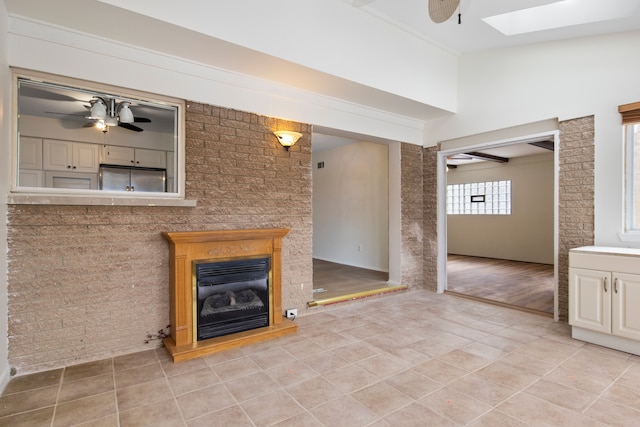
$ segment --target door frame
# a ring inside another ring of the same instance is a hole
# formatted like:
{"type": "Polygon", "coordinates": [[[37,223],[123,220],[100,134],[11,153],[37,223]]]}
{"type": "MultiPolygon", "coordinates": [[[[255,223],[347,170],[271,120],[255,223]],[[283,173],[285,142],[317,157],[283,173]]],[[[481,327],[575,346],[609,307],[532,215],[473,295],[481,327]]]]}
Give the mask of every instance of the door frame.
{"type": "Polygon", "coordinates": [[[538,141],[553,138],[555,147],[554,152],[554,210],[553,214],[554,222],[553,230],[554,236],[553,242],[554,252],[553,256],[554,262],[554,320],[558,322],[558,256],[559,208],[559,131],[555,130],[498,140],[490,140],[486,142],[472,144],[450,148],[441,148],[437,154],[437,263],[437,293],[443,293],[447,287],[447,216],[446,211],[447,189],[447,171],[446,161],[448,156],[481,149],[494,148],[523,143],[538,141]]]}

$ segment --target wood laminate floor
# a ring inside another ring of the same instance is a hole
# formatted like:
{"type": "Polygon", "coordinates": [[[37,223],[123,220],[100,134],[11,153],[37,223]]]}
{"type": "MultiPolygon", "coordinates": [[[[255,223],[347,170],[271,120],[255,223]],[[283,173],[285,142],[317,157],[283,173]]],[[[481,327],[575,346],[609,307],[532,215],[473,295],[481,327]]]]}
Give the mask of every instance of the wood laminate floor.
{"type": "MultiPolygon", "coordinates": [[[[520,308],[531,311],[549,314],[553,314],[554,278],[553,265],[457,255],[449,255],[447,267],[448,284],[447,291],[459,295],[520,308]]],[[[357,293],[387,288],[388,273],[370,270],[314,259],[313,263],[314,275],[314,300],[327,300],[357,293]]]]}
{"type": "Polygon", "coordinates": [[[316,259],[313,259],[313,278],[314,300],[335,298],[341,296],[379,289],[387,287],[388,273],[349,266],[316,259]]]}
{"type": "Polygon", "coordinates": [[[448,281],[447,290],[462,295],[495,302],[549,314],[553,314],[554,297],[554,265],[456,255],[448,255],[447,273],[448,281]]]}

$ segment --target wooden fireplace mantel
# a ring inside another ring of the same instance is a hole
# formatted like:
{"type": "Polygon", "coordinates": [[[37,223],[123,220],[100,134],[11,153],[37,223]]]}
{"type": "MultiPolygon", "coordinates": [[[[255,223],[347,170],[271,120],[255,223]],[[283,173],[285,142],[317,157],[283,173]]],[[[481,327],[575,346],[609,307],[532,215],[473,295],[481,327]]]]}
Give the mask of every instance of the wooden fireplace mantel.
{"type": "Polygon", "coordinates": [[[162,235],[169,241],[170,263],[170,337],[164,338],[164,344],[175,362],[186,360],[223,350],[296,332],[297,325],[282,316],[281,266],[282,262],[282,239],[290,229],[255,229],[253,230],[234,230],[179,232],[166,232],[162,235]],[[271,258],[271,280],[269,284],[270,301],[269,306],[269,326],[200,341],[196,337],[194,282],[192,270],[194,261],[234,259],[257,256],[267,256],[271,258]]]}

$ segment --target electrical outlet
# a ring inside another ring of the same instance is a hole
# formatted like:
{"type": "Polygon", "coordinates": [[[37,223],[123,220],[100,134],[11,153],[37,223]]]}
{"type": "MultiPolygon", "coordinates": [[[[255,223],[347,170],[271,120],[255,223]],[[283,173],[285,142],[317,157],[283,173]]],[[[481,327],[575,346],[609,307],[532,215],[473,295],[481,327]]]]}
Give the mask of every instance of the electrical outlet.
{"type": "Polygon", "coordinates": [[[297,316],[297,309],[289,309],[287,310],[286,311],[286,317],[289,319],[294,320],[297,316]]]}

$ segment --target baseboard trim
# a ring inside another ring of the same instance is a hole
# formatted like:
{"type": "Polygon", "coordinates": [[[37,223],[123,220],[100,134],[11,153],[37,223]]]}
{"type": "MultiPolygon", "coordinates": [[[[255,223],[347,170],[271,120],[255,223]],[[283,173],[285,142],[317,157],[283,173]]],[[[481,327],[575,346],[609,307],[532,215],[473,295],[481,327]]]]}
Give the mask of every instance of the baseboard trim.
{"type": "Polygon", "coordinates": [[[409,289],[407,285],[397,285],[395,286],[390,286],[354,293],[348,294],[341,296],[323,299],[318,299],[308,302],[306,306],[310,307],[323,306],[344,302],[351,301],[363,298],[395,292],[409,289]]]}

